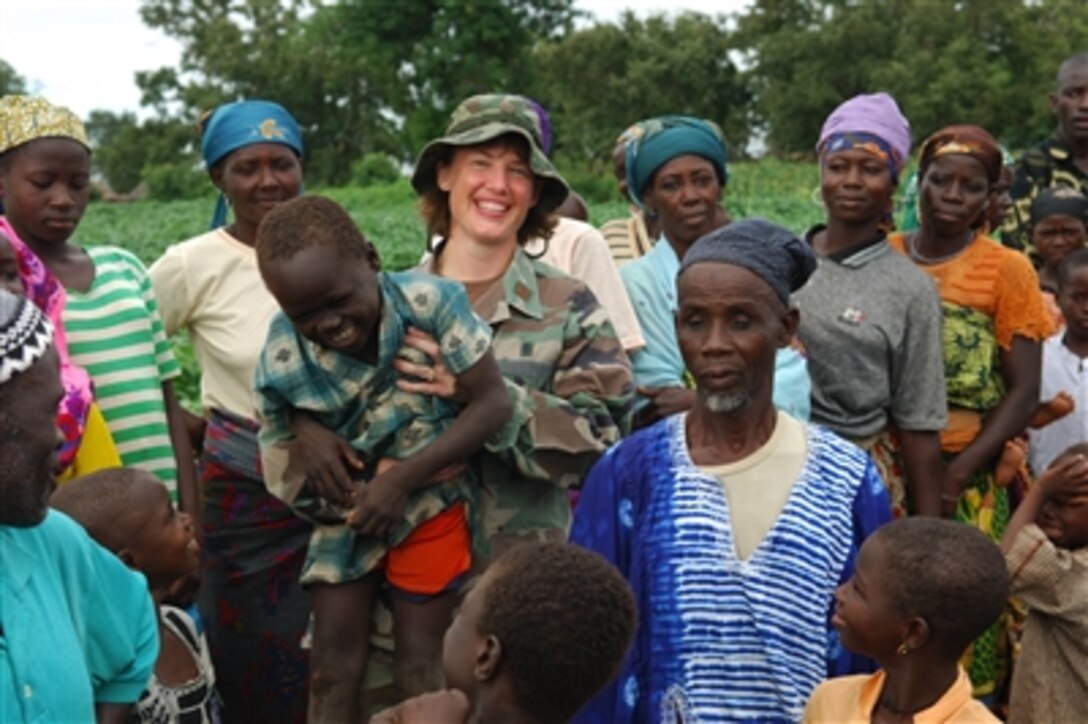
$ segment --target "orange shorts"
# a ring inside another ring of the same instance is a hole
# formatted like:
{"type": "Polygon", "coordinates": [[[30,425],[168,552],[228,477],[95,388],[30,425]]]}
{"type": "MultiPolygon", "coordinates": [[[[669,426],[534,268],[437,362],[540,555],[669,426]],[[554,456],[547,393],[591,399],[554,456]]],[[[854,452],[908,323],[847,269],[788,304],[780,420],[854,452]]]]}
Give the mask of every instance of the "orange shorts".
{"type": "Polygon", "coordinates": [[[457,503],[421,524],[398,546],[389,550],[384,561],[385,576],[390,585],[399,591],[411,595],[431,596],[443,592],[460,576],[470,569],[471,561],[471,544],[464,503],[457,503]]]}

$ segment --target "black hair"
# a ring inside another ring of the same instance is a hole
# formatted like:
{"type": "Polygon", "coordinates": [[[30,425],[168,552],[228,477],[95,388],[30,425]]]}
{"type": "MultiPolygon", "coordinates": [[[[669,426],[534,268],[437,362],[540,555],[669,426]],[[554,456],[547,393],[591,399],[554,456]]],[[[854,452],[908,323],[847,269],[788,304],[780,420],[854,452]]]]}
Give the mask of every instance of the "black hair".
{"type": "Polygon", "coordinates": [[[331,247],[345,258],[366,258],[375,270],[380,269],[380,261],[375,247],[367,240],[346,210],[333,200],[319,196],[300,196],[278,205],[268,212],[259,224],[256,236],[255,246],[258,263],[262,265],[276,259],[289,259],[305,248],[318,246],[331,247]]]}
{"type": "Polygon", "coordinates": [[[1060,264],[1056,273],[1057,289],[1060,295],[1068,281],[1073,271],[1082,267],[1088,266],[1088,248],[1082,248],[1074,251],[1067,256],[1060,264]]]}
{"type": "Polygon", "coordinates": [[[132,497],[135,486],[148,481],[161,484],[151,473],[137,468],[116,467],[104,469],[74,479],[58,487],[50,499],[50,506],[66,514],[78,522],[97,543],[115,553],[128,546],[142,521],[141,512],[132,508],[132,497]]]}
{"type": "Polygon", "coordinates": [[[1073,456],[1080,455],[1084,456],[1088,459],[1088,442],[1081,442],[1070,446],[1061,453],[1051,462],[1050,467],[1053,467],[1061,461],[1073,456]]]}
{"type": "Polygon", "coordinates": [[[1056,77],[1056,84],[1055,86],[1057,91],[1061,91],[1061,83],[1063,75],[1073,70],[1088,67],[1088,51],[1084,51],[1073,55],[1064,60],[1059,67],[1056,77]]]}
{"type": "Polygon", "coordinates": [[[946,655],[956,658],[1002,614],[1008,598],[1009,581],[1004,557],[997,545],[980,531],[968,524],[929,517],[911,517],[898,520],[879,529],[873,536],[882,546],[889,599],[901,615],[922,617],[930,627],[931,635],[946,655]]]}
{"type": "Polygon", "coordinates": [[[635,598],[622,574],[597,554],[566,543],[543,543],[515,547],[493,565],[499,568],[486,592],[479,624],[480,634],[497,637],[503,650],[501,666],[508,666],[517,706],[540,722],[566,722],[618,672],[636,628],[635,598]]]}

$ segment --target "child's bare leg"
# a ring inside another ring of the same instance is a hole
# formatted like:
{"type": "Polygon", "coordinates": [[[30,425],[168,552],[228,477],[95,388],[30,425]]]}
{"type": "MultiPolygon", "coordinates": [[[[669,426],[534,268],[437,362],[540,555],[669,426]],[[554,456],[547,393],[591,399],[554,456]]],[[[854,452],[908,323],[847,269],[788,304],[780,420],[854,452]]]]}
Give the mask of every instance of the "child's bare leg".
{"type": "Polygon", "coordinates": [[[1075,401],[1069,393],[1061,391],[1053,399],[1040,403],[1033,414],[1029,426],[1035,429],[1041,428],[1071,413],[1075,407],[1075,401]]]}
{"type": "Polygon", "coordinates": [[[444,635],[452,619],[452,613],[458,601],[458,592],[444,592],[421,603],[407,600],[399,596],[394,595],[394,635],[395,641],[394,676],[399,697],[406,698],[441,689],[444,685],[442,666],[442,652],[444,635]]]}
{"type": "Polygon", "coordinates": [[[1005,442],[1002,453],[995,467],[995,484],[1001,488],[1010,484],[1023,467],[1027,457],[1027,444],[1023,438],[1014,438],[1005,442]]]}
{"type": "Polygon", "coordinates": [[[308,721],[312,724],[362,721],[359,703],[366,670],[371,609],[380,579],[379,575],[369,575],[362,579],[342,584],[313,584],[309,589],[315,621],[311,654],[311,676],[308,721]]]}

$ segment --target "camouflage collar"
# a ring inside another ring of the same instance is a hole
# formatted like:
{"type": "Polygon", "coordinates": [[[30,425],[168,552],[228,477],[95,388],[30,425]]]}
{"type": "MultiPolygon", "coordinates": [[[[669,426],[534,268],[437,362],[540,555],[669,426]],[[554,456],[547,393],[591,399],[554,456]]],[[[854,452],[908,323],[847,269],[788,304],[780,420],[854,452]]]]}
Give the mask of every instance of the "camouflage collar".
{"type": "Polygon", "coordinates": [[[498,300],[490,314],[480,314],[493,324],[511,318],[511,308],[532,319],[542,319],[543,313],[533,260],[519,247],[515,252],[510,264],[502,279],[503,297],[498,300]]]}

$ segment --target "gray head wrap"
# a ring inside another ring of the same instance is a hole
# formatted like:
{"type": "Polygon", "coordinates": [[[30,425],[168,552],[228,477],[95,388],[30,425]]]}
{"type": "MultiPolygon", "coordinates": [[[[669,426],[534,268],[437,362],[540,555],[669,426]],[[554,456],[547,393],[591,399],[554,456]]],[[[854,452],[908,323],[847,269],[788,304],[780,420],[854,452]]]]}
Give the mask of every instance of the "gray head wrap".
{"type": "Polygon", "coordinates": [[[16,296],[5,290],[0,289],[0,384],[7,383],[13,376],[27,370],[44,355],[51,345],[53,336],[53,327],[45,316],[34,304],[24,297],[16,296]]]}
{"type": "Polygon", "coordinates": [[[791,232],[766,220],[756,218],[731,223],[699,238],[685,255],[679,273],[696,264],[703,262],[715,262],[731,264],[745,268],[758,276],[769,285],[784,304],[788,305],[790,293],[802,287],[816,268],[816,258],[809,246],[791,232]]]}

